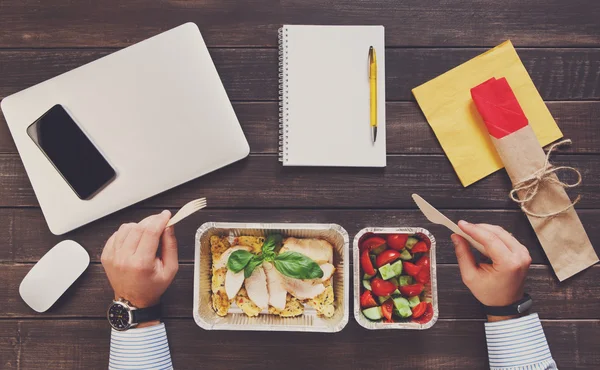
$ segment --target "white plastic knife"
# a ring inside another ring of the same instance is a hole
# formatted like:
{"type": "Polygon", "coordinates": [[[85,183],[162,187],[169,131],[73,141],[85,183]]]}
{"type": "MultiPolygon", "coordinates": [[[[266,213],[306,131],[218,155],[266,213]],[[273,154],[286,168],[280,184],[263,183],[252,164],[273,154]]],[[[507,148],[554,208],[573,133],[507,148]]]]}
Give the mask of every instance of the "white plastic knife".
{"type": "Polygon", "coordinates": [[[485,252],[485,248],[471,237],[462,231],[454,222],[449,219],[439,211],[417,194],[412,194],[413,199],[419,208],[428,220],[433,223],[445,226],[453,232],[463,237],[476,249],[483,254],[487,256],[485,252]]]}

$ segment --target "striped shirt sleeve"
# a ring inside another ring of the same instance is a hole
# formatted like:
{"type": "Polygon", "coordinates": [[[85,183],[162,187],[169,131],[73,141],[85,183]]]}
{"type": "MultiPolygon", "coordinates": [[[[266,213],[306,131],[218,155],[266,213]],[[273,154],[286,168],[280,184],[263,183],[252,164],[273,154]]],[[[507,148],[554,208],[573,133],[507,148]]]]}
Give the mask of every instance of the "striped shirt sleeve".
{"type": "Polygon", "coordinates": [[[166,331],[164,323],[144,328],[127,330],[122,332],[112,329],[111,335],[109,365],[109,369],[113,370],[146,369],[173,369],[166,331]]]}
{"type": "Polygon", "coordinates": [[[488,323],[485,324],[486,337],[488,349],[490,368],[494,370],[514,370],[529,369],[550,370],[557,369],[556,365],[551,355],[539,318],[537,314],[532,314],[520,318],[503,321],[488,323]]]}

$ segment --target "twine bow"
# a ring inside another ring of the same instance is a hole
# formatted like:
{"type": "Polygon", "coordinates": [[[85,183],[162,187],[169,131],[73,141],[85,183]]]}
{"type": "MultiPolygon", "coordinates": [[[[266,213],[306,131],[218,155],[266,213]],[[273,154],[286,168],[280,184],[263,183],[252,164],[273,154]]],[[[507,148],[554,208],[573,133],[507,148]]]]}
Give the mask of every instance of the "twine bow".
{"type": "Polygon", "coordinates": [[[510,193],[510,198],[515,202],[519,204],[523,212],[530,216],[538,218],[551,218],[563,213],[574,207],[581,199],[580,195],[572,202],[567,206],[557,211],[543,214],[536,213],[527,208],[526,204],[532,200],[537,195],[541,185],[546,182],[556,184],[566,188],[573,188],[579,186],[582,181],[581,173],[573,167],[565,166],[560,166],[556,167],[551,164],[549,160],[551,154],[556,147],[565,144],[570,144],[573,142],[569,139],[565,139],[552,145],[549,149],[546,156],[544,166],[535,172],[530,176],[524,180],[514,185],[510,193]],[[574,172],[577,176],[577,181],[573,183],[564,182],[559,180],[557,176],[551,176],[562,170],[574,172]],[[524,191],[523,196],[519,198],[517,196],[520,191],[524,191]]]}

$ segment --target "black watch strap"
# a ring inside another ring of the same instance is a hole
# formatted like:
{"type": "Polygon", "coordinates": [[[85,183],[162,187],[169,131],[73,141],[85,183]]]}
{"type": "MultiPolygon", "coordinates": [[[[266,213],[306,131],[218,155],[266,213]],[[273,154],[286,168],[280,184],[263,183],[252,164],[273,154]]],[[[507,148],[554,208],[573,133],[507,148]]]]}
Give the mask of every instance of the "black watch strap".
{"type": "Polygon", "coordinates": [[[498,316],[509,316],[521,314],[527,312],[531,307],[533,302],[531,297],[529,294],[525,293],[522,299],[510,305],[506,306],[489,306],[483,305],[484,310],[487,315],[498,316]]]}
{"type": "Polygon", "coordinates": [[[132,322],[137,324],[138,323],[146,322],[151,321],[158,320],[162,317],[162,312],[161,305],[159,304],[154,306],[145,308],[137,309],[131,311],[132,317],[132,322]]]}

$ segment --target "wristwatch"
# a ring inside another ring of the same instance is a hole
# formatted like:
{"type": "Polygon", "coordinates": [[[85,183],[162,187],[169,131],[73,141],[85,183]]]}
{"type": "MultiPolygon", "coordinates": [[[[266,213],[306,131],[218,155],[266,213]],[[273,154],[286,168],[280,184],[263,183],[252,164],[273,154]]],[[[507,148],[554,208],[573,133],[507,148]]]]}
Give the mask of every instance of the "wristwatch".
{"type": "Polygon", "coordinates": [[[497,316],[507,316],[518,315],[527,312],[531,307],[533,303],[531,296],[529,294],[525,293],[523,298],[516,302],[510,305],[504,306],[490,306],[482,305],[485,313],[488,315],[497,316]]]}
{"type": "Polygon", "coordinates": [[[107,311],[107,318],[112,328],[119,331],[124,331],[134,327],[143,322],[153,321],[161,318],[161,308],[160,304],[146,308],[137,308],[125,299],[119,298],[118,300],[114,300],[110,305],[107,311]]]}

